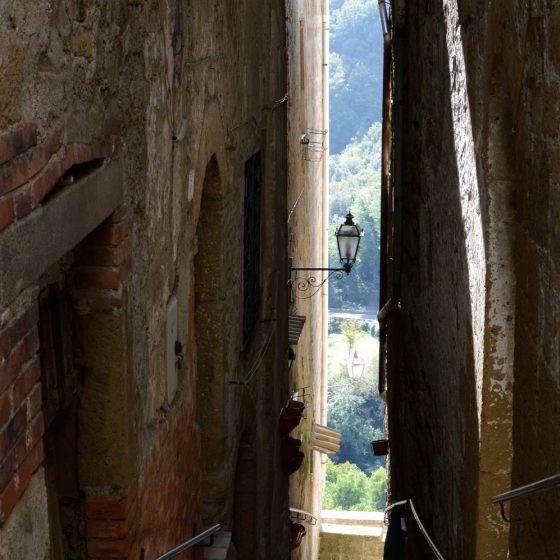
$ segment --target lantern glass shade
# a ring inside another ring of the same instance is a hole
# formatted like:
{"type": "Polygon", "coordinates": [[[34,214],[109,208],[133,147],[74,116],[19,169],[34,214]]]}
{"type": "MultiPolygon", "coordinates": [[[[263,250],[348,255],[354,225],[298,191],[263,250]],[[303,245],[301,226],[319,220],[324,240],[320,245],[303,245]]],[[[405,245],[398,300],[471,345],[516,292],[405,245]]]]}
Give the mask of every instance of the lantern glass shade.
{"type": "Polygon", "coordinates": [[[348,372],[349,376],[353,382],[361,378],[365,367],[365,363],[363,359],[359,357],[355,349],[353,355],[351,354],[348,360],[347,365],[348,372]]]}
{"type": "Polygon", "coordinates": [[[356,260],[361,237],[363,236],[363,231],[358,225],[354,223],[352,214],[349,212],[346,217],[346,221],[341,225],[338,228],[335,233],[337,241],[340,259],[344,266],[351,268],[356,260]]]}

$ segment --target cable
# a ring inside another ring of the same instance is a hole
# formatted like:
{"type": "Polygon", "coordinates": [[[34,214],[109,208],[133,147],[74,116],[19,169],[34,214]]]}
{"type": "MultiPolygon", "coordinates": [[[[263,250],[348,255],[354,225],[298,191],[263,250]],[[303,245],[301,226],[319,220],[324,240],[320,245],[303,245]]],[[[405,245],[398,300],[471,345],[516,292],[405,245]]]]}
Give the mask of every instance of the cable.
{"type": "Polygon", "coordinates": [[[413,516],[417,524],[427,543],[438,560],[446,560],[443,556],[439,551],[429,535],[426,530],[422,523],[414,506],[412,499],[407,499],[390,504],[385,510],[385,515],[392,509],[396,506],[405,504],[409,505],[413,516]]]}

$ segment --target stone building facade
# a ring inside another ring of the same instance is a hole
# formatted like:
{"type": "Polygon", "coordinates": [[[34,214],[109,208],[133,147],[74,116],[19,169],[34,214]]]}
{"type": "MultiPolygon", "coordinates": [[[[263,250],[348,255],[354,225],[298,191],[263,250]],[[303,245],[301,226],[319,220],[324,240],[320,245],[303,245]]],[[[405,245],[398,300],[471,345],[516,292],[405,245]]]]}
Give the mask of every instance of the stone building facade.
{"type": "MultiPolygon", "coordinates": [[[[412,498],[428,531],[446,559],[558,559],[560,544],[557,528],[558,489],[505,503],[507,523],[490,497],[560,473],[559,430],[560,375],[559,332],[560,310],[558,172],[560,46],[558,42],[559,5],[551,1],[481,3],[473,0],[393,3],[391,110],[392,135],[386,137],[386,153],[392,153],[392,165],[385,168],[388,199],[395,205],[386,209],[387,238],[383,249],[388,256],[383,276],[386,298],[399,299],[402,307],[388,315],[386,349],[392,500],[412,498]]],[[[411,520],[408,546],[410,559],[434,557],[411,520]]]]}
{"type": "MultiPolygon", "coordinates": [[[[8,1],[0,4],[0,555],[11,560],[58,558],[84,559],[157,557],[215,521],[233,534],[228,558],[285,559],[289,554],[289,484],[279,465],[278,413],[296,384],[315,385],[315,414],[321,414],[322,304],[296,309],[309,317],[298,350],[297,383],[287,372],[288,316],[293,311],[289,286],[289,256],[321,259],[322,214],[324,169],[304,159],[299,136],[309,128],[324,128],[323,6],[270,0],[140,2],[91,0],[39,1],[32,4],[8,1]],[[306,198],[296,203],[304,185],[306,198]]],[[[307,488],[296,505],[307,508],[318,494],[307,466],[296,483],[307,488]]],[[[190,558],[202,558],[201,549],[193,549],[190,558]]]]}

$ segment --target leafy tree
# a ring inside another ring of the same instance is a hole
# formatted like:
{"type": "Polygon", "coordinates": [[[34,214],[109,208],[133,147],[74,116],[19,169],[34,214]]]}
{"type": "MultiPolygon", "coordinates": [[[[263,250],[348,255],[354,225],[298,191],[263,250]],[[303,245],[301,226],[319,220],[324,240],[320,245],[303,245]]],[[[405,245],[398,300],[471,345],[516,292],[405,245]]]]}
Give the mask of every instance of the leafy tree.
{"type": "Polygon", "coordinates": [[[331,0],[330,35],[330,104],[331,108],[330,131],[330,148],[332,153],[338,153],[355,137],[360,137],[365,133],[372,122],[381,120],[382,108],[383,54],[383,40],[378,15],[377,0],[331,0]]]}
{"type": "MultiPolygon", "coordinates": [[[[357,261],[350,275],[338,280],[334,278],[329,282],[329,308],[334,309],[373,311],[378,310],[379,277],[380,221],[380,177],[381,125],[375,122],[363,137],[346,147],[342,153],[330,158],[330,223],[333,231],[342,223],[347,212],[351,210],[356,222],[364,229],[364,236],[361,241],[357,261]]],[[[339,266],[339,256],[335,237],[331,236],[329,243],[329,266],[339,266]]]]}
{"type": "Polygon", "coordinates": [[[355,511],[382,511],[385,506],[386,485],[387,475],[385,468],[381,467],[372,473],[369,477],[355,465],[348,462],[336,464],[329,459],[327,463],[325,492],[323,505],[324,509],[355,511]]]}
{"type": "Polygon", "coordinates": [[[341,432],[341,443],[339,452],[333,456],[333,461],[337,463],[345,461],[349,461],[356,465],[362,470],[369,473],[383,464],[383,458],[372,456],[370,442],[375,439],[381,439],[383,434],[384,403],[376,394],[376,390],[366,386],[361,380],[354,385],[348,386],[339,386],[329,393],[328,404],[328,424],[341,432]]]}
{"type": "Polygon", "coordinates": [[[377,394],[379,340],[371,332],[370,322],[356,320],[331,318],[329,322],[328,351],[328,424],[341,432],[341,446],[339,452],[332,457],[336,463],[350,461],[369,474],[383,464],[383,458],[372,456],[370,444],[371,440],[382,438],[384,429],[384,404],[377,394]],[[347,370],[347,362],[350,351],[355,347],[366,363],[363,376],[351,385],[347,370]],[[336,333],[333,329],[338,329],[341,333],[336,333]]]}

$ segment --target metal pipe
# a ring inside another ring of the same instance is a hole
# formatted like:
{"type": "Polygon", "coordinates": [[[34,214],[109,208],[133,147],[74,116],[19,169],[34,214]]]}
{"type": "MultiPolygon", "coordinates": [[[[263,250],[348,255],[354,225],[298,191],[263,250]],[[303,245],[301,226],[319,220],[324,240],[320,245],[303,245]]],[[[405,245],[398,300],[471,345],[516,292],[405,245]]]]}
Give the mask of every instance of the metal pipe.
{"type": "Polygon", "coordinates": [[[511,490],[495,496],[490,499],[493,504],[501,504],[502,502],[529,495],[539,492],[555,488],[560,486],[560,474],[558,474],[511,490]]]}
{"type": "Polygon", "coordinates": [[[394,162],[393,170],[394,178],[394,224],[393,257],[392,299],[396,301],[401,299],[401,271],[403,238],[402,234],[403,218],[403,195],[404,191],[403,178],[403,160],[404,144],[403,140],[404,122],[403,92],[404,72],[404,40],[402,31],[397,30],[393,41],[395,74],[394,83],[394,162]]]}
{"type": "Polygon", "coordinates": [[[153,560],[168,560],[176,556],[182,552],[211,536],[215,533],[220,530],[222,524],[215,523],[194,537],[193,537],[184,543],[156,558],[153,560]]]}
{"type": "Polygon", "coordinates": [[[377,315],[377,319],[379,324],[385,323],[389,315],[396,309],[401,309],[401,301],[390,298],[384,306],[380,310],[377,315]]]}
{"type": "MultiPolygon", "coordinates": [[[[384,305],[388,297],[388,280],[390,261],[389,262],[390,240],[389,229],[391,221],[389,217],[391,211],[390,198],[390,172],[392,156],[391,151],[392,126],[391,121],[391,72],[392,48],[390,44],[384,43],[383,79],[383,104],[382,127],[382,159],[381,182],[380,256],[380,277],[379,306],[384,305]]],[[[378,391],[380,395],[386,391],[386,346],[387,330],[384,324],[379,323],[379,338],[378,391]]]]}
{"type": "Polygon", "coordinates": [[[390,43],[389,20],[387,12],[385,0],[378,0],[378,5],[380,20],[382,31],[384,38],[384,43],[390,43]]]}

